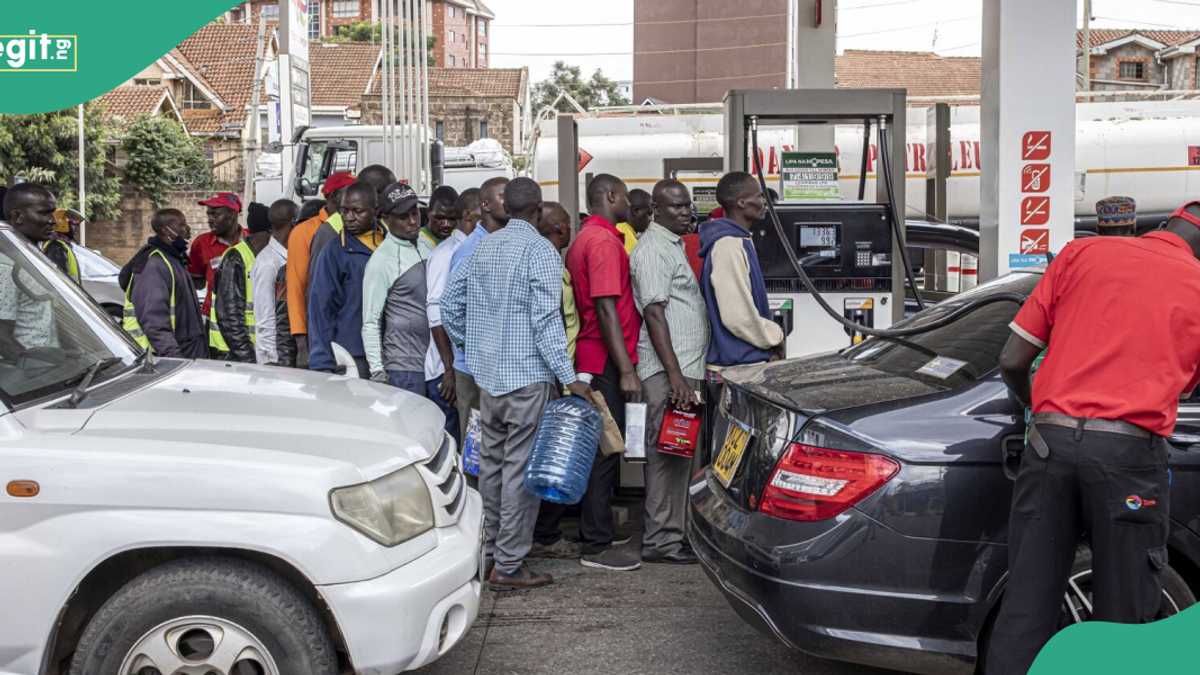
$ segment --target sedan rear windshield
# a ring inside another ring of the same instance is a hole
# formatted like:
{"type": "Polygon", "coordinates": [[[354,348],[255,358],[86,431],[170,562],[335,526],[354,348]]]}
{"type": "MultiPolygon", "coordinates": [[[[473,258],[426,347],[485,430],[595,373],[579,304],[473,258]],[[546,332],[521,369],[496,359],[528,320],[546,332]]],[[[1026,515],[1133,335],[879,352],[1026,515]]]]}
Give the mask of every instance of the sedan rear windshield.
{"type": "MultiPolygon", "coordinates": [[[[1014,302],[996,302],[979,308],[946,325],[927,332],[905,338],[873,338],[842,352],[842,356],[854,362],[893,374],[949,385],[979,379],[997,368],[1000,354],[1011,332],[1009,326],[1020,307],[1014,302]]],[[[895,327],[917,326],[931,323],[982,297],[996,293],[1015,292],[1024,295],[1031,293],[1040,275],[1030,274],[1013,274],[927,309],[899,323],[895,327]]]]}

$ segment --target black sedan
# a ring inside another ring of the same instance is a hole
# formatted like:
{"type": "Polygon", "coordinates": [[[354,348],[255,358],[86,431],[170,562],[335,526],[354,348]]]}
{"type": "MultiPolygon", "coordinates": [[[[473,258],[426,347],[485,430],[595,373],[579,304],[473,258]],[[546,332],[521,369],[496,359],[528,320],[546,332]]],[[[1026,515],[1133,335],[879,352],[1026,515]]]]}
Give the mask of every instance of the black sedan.
{"type": "MultiPolygon", "coordinates": [[[[1006,531],[1012,485],[1023,445],[1024,417],[999,378],[996,364],[1018,306],[1009,301],[986,305],[947,326],[907,339],[872,339],[838,353],[729,370],[714,422],[712,450],[697,454],[690,492],[689,537],[709,576],[744,619],[785,644],[817,656],[906,671],[929,673],[970,673],[986,648],[988,634],[1007,580],[1006,531]]],[[[1183,403],[1172,452],[1170,567],[1165,571],[1162,616],[1173,614],[1195,602],[1192,590],[1200,580],[1200,405],[1183,403]]],[[[1017,273],[957,296],[908,319],[906,326],[928,322],[983,294],[1002,292],[1031,293],[1039,274],[1017,273]]],[[[1062,625],[1089,619],[1090,553],[1081,547],[1062,608],[1062,625]]]]}

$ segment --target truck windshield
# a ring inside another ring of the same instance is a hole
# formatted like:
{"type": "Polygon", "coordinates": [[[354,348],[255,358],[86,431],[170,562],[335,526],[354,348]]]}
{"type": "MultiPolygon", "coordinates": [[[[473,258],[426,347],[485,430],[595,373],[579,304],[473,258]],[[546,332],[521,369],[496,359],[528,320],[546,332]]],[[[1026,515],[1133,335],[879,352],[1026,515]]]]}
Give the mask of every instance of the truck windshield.
{"type": "Polygon", "coordinates": [[[105,363],[97,371],[93,382],[98,383],[135,364],[141,352],[90,299],[34,248],[4,224],[0,226],[0,398],[11,409],[44,397],[65,393],[76,384],[98,363],[105,363]]]}
{"type": "MultiPolygon", "coordinates": [[[[997,302],[982,307],[946,325],[928,332],[904,338],[873,338],[842,352],[842,356],[856,363],[897,375],[930,381],[943,385],[980,378],[997,368],[1000,353],[1010,334],[1009,325],[1020,306],[1011,302],[997,302]]],[[[989,294],[1002,292],[1031,293],[1041,275],[1033,274],[1013,274],[938,304],[899,323],[895,327],[917,326],[932,322],[956,310],[969,301],[989,294]]]]}

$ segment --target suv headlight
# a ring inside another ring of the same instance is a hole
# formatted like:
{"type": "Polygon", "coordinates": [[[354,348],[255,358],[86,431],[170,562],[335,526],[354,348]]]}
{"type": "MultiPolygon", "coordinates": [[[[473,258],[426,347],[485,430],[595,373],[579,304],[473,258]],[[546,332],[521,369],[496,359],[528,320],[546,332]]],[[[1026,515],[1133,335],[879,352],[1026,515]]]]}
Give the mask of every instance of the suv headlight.
{"type": "Polygon", "coordinates": [[[433,508],[428,488],[415,467],[410,466],[366,483],[331,490],[330,501],[334,517],[384,546],[395,546],[430,530],[434,525],[433,508]]]}

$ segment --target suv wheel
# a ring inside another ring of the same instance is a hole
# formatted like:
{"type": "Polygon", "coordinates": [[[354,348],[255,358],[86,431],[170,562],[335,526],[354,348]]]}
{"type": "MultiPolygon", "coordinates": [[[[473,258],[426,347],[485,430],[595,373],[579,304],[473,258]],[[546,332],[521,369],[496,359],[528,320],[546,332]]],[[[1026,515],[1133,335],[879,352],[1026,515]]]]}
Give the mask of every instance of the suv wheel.
{"type": "Polygon", "coordinates": [[[216,675],[287,675],[295,673],[335,675],[337,661],[328,630],[312,604],[283,579],[261,566],[237,559],[207,558],[172,562],[143,573],[116,592],[88,623],[73,656],[69,675],[112,673],[118,675],[170,675],[195,672],[216,675]]]}

